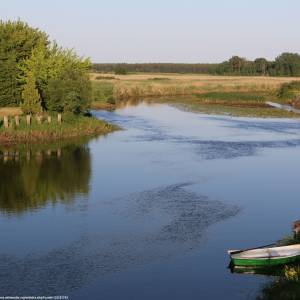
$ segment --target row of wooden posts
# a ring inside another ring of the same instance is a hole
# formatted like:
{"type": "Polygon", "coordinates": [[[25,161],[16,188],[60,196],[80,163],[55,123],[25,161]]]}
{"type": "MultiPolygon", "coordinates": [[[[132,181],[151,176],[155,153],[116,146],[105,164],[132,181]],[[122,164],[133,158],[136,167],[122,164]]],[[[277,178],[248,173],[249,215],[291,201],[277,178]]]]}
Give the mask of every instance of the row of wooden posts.
{"type": "MultiPolygon", "coordinates": [[[[13,121],[9,119],[9,117],[8,116],[4,116],[3,119],[5,128],[9,128],[10,123],[13,124],[13,121]]],[[[26,123],[28,126],[31,125],[32,119],[32,115],[26,115],[26,123]]],[[[20,124],[20,117],[21,116],[17,115],[15,116],[14,117],[15,125],[18,127],[20,124]]],[[[37,115],[36,118],[38,124],[42,124],[44,118],[45,117],[41,115],[37,115]]],[[[57,120],[58,124],[61,124],[62,122],[62,115],[60,112],[57,116],[57,120]]],[[[51,116],[47,116],[47,122],[50,124],[52,122],[52,118],[51,116]]]]}
{"type": "MultiPolygon", "coordinates": [[[[39,150],[34,153],[29,150],[27,151],[25,156],[27,161],[31,160],[32,157],[36,157],[37,162],[38,161],[42,161],[45,156],[48,157],[52,157],[53,155],[58,158],[60,158],[62,154],[62,150],[59,148],[55,150],[51,150],[43,151],[39,150]]],[[[6,162],[10,160],[19,161],[21,155],[19,150],[11,150],[13,151],[8,150],[4,150],[1,156],[1,154],[0,153],[0,157],[3,156],[3,161],[6,162]]]]}

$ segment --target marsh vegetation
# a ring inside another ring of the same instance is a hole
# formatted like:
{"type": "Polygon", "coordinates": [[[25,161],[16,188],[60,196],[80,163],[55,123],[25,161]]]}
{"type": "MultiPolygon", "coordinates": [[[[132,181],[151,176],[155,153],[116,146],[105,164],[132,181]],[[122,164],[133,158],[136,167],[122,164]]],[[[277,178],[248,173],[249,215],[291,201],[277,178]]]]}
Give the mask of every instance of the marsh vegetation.
{"type": "Polygon", "coordinates": [[[265,104],[266,101],[273,101],[287,104],[291,104],[291,97],[285,92],[286,97],[281,96],[281,90],[291,86],[296,90],[300,88],[297,82],[300,79],[296,77],[250,77],[195,75],[189,74],[185,75],[179,74],[146,74],[114,75],[115,79],[105,80],[105,77],[100,81],[96,80],[98,73],[91,73],[93,92],[93,98],[92,107],[97,108],[112,109],[122,102],[134,99],[141,100],[157,98],[158,101],[172,102],[176,104],[180,103],[184,106],[189,106],[191,109],[204,112],[223,113],[235,115],[271,117],[296,117],[297,114],[272,108],[265,104]]]}

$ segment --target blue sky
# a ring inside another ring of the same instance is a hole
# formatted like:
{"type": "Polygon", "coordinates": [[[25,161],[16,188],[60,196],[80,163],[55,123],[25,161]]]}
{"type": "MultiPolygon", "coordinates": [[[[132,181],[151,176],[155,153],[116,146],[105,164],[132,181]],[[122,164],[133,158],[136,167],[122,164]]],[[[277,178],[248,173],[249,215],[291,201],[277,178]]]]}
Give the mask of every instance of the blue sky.
{"type": "Polygon", "coordinates": [[[233,55],[239,55],[251,59],[262,56],[272,60],[283,51],[300,52],[300,0],[294,0],[156,0],[59,0],[44,1],[40,0],[2,0],[0,6],[0,18],[3,20],[20,18],[33,26],[45,30],[49,35],[63,46],[74,48],[81,55],[89,56],[95,62],[218,62],[226,59],[233,55]]]}

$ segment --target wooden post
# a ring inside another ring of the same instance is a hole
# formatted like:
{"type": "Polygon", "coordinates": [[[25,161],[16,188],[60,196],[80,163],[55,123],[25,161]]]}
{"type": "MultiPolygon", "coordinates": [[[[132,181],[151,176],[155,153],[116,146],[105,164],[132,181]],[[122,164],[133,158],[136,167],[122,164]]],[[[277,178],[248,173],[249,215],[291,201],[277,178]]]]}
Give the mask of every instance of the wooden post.
{"type": "Polygon", "coordinates": [[[38,162],[42,162],[43,158],[43,155],[41,150],[37,150],[36,153],[36,161],[38,162]]]}
{"type": "Polygon", "coordinates": [[[20,123],[19,115],[16,115],[15,118],[15,123],[17,127],[21,124],[20,123]]]}
{"type": "Polygon", "coordinates": [[[31,123],[31,115],[26,115],[26,121],[27,125],[30,125],[31,123]]]}
{"type": "Polygon", "coordinates": [[[59,124],[61,124],[62,120],[62,114],[60,113],[58,113],[57,119],[59,124]]]}
{"type": "Polygon", "coordinates": [[[7,162],[9,157],[9,152],[6,150],[4,150],[4,162],[7,162]]]}
{"type": "Polygon", "coordinates": [[[31,152],[32,151],[28,150],[27,149],[26,156],[27,161],[30,161],[31,156],[31,152]]]}
{"type": "Polygon", "coordinates": [[[36,116],[37,122],[39,125],[42,124],[42,116],[38,115],[36,116]]]}
{"type": "Polygon", "coordinates": [[[9,127],[9,121],[8,116],[5,116],[3,117],[4,121],[4,127],[7,128],[9,127]]]}
{"type": "Polygon", "coordinates": [[[47,120],[49,125],[50,124],[52,120],[50,115],[49,117],[48,115],[47,120]]]}
{"type": "Polygon", "coordinates": [[[15,152],[15,157],[14,155],[15,161],[19,161],[20,153],[17,149],[15,152]]]}

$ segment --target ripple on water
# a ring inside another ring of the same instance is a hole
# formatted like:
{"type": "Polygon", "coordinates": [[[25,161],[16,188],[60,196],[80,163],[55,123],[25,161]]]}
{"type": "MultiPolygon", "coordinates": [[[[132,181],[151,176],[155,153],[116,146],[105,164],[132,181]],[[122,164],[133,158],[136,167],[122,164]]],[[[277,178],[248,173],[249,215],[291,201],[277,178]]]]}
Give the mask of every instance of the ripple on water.
{"type": "Polygon", "coordinates": [[[54,250],[43,255],[32,255],[22,258],[0,255],[0,293],[5,295],[28,294],[34,295],[39,294],[66,294],[92,281],[94,277],[104,276],[108,274],[121,271],[137,265],[143,265],[173,256],[180,251],[186,251],[198,246],[207,227],[215,223],[236,215],[239,211],[239,207],[208,199],[207,197],[186,189],[192,183],[182,183],[162,187],[129,195],[120,199],[115,199],[110,205],[118,205],[121,199],[127,205],[121,210],[115,210],[118,214],[133,221],[142,219],[146,222],[148,217],[161,216],[162,220],[151,230],[122,233],[122,238],[111,238],[107,243],[103,244],[102,235],[85,235],[70,245],[54,250]]]}

